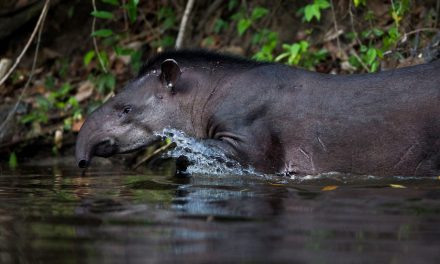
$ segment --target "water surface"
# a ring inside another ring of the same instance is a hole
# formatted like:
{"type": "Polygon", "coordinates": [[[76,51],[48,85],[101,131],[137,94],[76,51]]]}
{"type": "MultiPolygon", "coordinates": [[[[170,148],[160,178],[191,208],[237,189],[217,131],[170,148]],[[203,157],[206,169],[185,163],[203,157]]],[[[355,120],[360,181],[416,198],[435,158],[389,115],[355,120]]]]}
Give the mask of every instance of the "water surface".
{"type": "Polygon", "coordinates": [[[81,170],[60,163],[24,166],[12,171],[2,167],[0,179],[0,263],[269,263],[440,263],[440,180],[436,178],[397,178],[354,177],[335,174],[307,179],[276,176],[194,174],[189,177],[175,177],[171,166],[153,171],[134,172],[120,167],[97,166],[88,170],[83,175],[81,170]]]}

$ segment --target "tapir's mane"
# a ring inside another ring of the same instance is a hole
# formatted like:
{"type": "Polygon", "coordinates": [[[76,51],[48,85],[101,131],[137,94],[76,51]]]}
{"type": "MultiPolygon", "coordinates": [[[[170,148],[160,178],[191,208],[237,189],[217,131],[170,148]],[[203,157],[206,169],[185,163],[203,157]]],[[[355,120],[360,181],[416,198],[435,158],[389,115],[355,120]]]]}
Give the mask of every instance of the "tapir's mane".
{"type": "Polygon", "coordinates": [[[208,67],[212,65],[221,65],[224,67],[230,67],[251,68],[256,67],[263,64],[268,64],[264,62],[260,62],[235,55],[204,50],[174,50],[160,53],[154,56],[148,60],[146,64],[144,64],[139,72],[138,77],[146,73],[151,70],[160,68],[162,62],[167,59],[174,59],[180,65],[186,67],[194,67],[201,66],[208,67]]]}

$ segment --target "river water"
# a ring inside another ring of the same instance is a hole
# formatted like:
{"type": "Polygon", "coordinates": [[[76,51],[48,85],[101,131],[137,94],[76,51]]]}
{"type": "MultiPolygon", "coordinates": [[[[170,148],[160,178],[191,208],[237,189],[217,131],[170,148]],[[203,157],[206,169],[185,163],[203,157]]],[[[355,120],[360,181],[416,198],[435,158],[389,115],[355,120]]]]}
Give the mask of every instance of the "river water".
{"type": "Polygon", "coordinates": [[[358,177],[334,174],[305,178],[291,178],[283,176],[239,175],[230,174],[218,175],[194,173],[190,176],[175,176],[171,166],[137,172],[118,167],[96,166],[84,172],[70,165],[74,161],[62,161],[49,164],[22,166],[14,170],[2,168],[0,179],[0,263],[270,263],[440,263],[440,182],[439,178],[358,177]]]}

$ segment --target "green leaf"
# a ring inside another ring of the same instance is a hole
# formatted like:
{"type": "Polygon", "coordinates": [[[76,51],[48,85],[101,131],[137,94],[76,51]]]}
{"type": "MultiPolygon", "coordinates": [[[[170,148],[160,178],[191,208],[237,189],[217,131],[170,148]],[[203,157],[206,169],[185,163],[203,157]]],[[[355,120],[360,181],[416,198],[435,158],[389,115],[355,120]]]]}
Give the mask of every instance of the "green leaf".
{"type": "Polygon", "coordinates": [[[384,31],[378,28],[374,28],[373,31],[374,35],[377,37],[381,37],[384,33],[384,31]]]}
{"type": "Polygon", "coordinates": [[[87,66],[88,66],[95,56],[96,55],[95,51],[91,50],[87,52],[83,59],[84,65],[87,66]]]}
{"type": "Polygon", "coordinates": [[[119,4],[118,0],[101,0],[101,2],[112,5],[116,6],[120,5],[119,4]]]}
{"type": "Polygon", "coordinates": [[[25,115],[21,118],[20,122],[24,124],[25,124],[35,121],[38,117],[37,118],[36,114],[32,113],[30,114],[25,115]]]}
{"type": "Polygon", "coordinates": [[[71,87],[70,83],[64,83],[61,87],[58,92],[58,97],[62,97],[66,95],[72,90],[72,85],[71,87]]]}
{"type": "Polygon", "coordinates": [[[161,27],[162,31],[164,31],[173,27],[174,27],[176,21],[176,17],[173,9],[168,7],[163,7],[159,9],[157,16],[159,20],[160,20],[162,24],[161,27]]]}
{"type": "Polygon", "coordinates": [[[103,74],[99,76],[98,77],[96,81],[97,86],[97,90],[102,94],[106,94],[109,92],[114,90],[116,82],[116,80],[114,76],[112,74],[108,73],[109,74],[103,74]]]}
{"type": "Polygon", "coordinates": [[[18,164],[17,160],[17,156],[16,156],[15,152],[12,152],[10,155],[8,165],[9,163],[9,167],[12,169],[15,169],[16,168],[18,164]]]}
{"type": "Polygon", "coordinates": [[[134,51],[133,49],[120,47],[121,46],[116,46],[114,47],[115,53],[119,56],[130,56],[134,51]]]}
{"type": "Polygon", "coordinates": [[[375,48],[369,48],[367,52],[367,61],[366,61],[368,65],[372,65],[372,63],[376,60],[377,54],[377,52],[375,48]]]}
{"type": "Polygon", "coordinates": [[[306,41],[303,40],[299,42],[301,52],[306,52],[309,46],[309,43],[306,41]]]}
{"type": "Polygon", "coordinates": [[[163,30],[165,30],[169,29],[173,27],[175,23],[175,19],[174,14],[171,16],[166,18],[163,23],[163,30]]]}
{"type": "Polygon", "coordinates": [[[220,18],[216,20],[214,24],[214,32],[218,34],[219,33],[224,29],[226,29],[228,27],[228,23],[220,18]]]}
{"type": "Polygon", "coordinates": [[[361,5],[361,4],[365,6],[366,4],[366,0],[353,0],[355,7],[357,7],[361,5]]]}
{"type": "Polygon", "coordinates": [[[76,7],[72,6],[68,9],[67,14],[68,18],[70,19],[72,18],[74,14],[75,8],[76,7]]]}
{"type": "Polygon", "coordinates": [[[378,58],[383,59],[383,57],[384,55],[382,50],[378,49],[376,49],[377,55],[378,58]]]}
{"type": "Polygon", "coordinates": [[[37,96],[35,99],[36,102],[39,107],[40,108],[44,110],[49,110],[51,107],[51,102],[43,96],[37,96]]]}
{"type": "Polygon", "coordinates": [[[95,11],[91,12],[91,15],[98,18],[105,19],[113,19],[113,13],[106,11],[95,11]]]}
{"type": "Polygon", "coordinates": [[[108,74],[106,78],[106,86],[112,91],[114,90],[116,85],[116,81],[115,76],[114,76],[110,74],[108,74]]]}
{"type": "Polygon", "coordinates": [[[314,5],[315,5],[320,9],[326,9],[330,7],[330,3],[326,0],[316,0],[314,1],[314,5]]]}
{"type": "Polygon", "coordinates": [[[100,51],[99,55],[100,59],[104,65],[103,64],[104,68],[107,68],[109,64],[109,58],[106,52],[104,51],[100,51]]]}
{"type": "Polygon", "coordinates": [[[299,61],[299,56],[298,56],[301,49],[301,48],[300,44],[296,43],[292,45],[289,50],[290,54],[288,61],[289,64],[297,64],[299,61]]]}
{"type": "Polygon", "coordinates": [[[109,29],[102,29],[100,30],[95,31],[90,35],[94,36],[99,37],[108,37],[112,35],[113,35],[113,31],[109,29]]]}
{"type": "Polygon", "coordinates": [[[137,5],[139,4],[139,0],[129,0],[127,4],[125,6],[126,9],[129,17],[130,22],[133,23],[136,21],[137,15],[137,5]]]}
{"type": "Polygon", "coordinates": [[[166,36],[162,38],[160,42],[162,47],[170,47],[174,46],[175,42],[175,38],[172,36],[166,36]]]}
{"type": "Polygon", "coordinates": [[[238,3],[238,1],[236,0],[230,0],[228,3],[228,10],[230,11],[236,7],[238,3]]]}
{"type": "Polygon", "coordinates": [[[289,56],[289,53],[283,53],[281,54],[275,58],[275,61],[278,62],[289,56]]]}
{"type": "Polygon", "coordinates": [[[76,98],[77,97],[72,96],[70,97],[69,98],[67,102],[69,105],[75,108],[79,106],[79,104],[76,98]]]}
{"type": "Polygon", "coordinates": [[[269,10],[265,8],[261,7],[257,7],[253,9],[251,16],[251,20],[257,20],[261,18],[262,17],[263,17],[269,13],[269,10]]]}
{"type": "Polygon", "coordinates": [[[66,104],[63,102],[56,102],[55,105],[56,108],[61,110],[65,109],[66,104]]]}
{"type": "Polygon", "coordinates": [[[370,72],[375,72],[377,71],[379,67],[379,63],[378,61],[374,61],[371,65],[370,70],[370,72]]]}
{"type": "Polygon", "coordinates": [[[237,25],[238,32],[241,37],[250,26],[251,24],[251,20],[247,19],[241,19],[237,25]]]}
{"type": "Polygon", "coordinates": [[[364,39],[368,38],[372,33],[372,31],[370,30],[366,30],[361,32],[361,37],[364,39]]]}
{"type": "Polygon", "coordinates": [[[304,10],[305,18],[307,22],[310,22],[313,18],[314,16],[319,22],[321,16],[320,11],[316,5],[307,5],[304,10]]]}
{"type": "Polygon", "coordinates": [[[243,19],[243,13],[241,12],[237,12],[239,13],[236,13],[230,16],[230,19],[234,21],[237,21],[241,19],[242,17],[243,19]]]}
{"type": "Polygon", "coordinates": [[[366,52],[368,50],[367,46],[363,45],[360,46],[360,51],[362,52],[366,52]]]}
{"type": "MultiPolygon", "coordinates": [[[[142,65],[142,52],[138,50],[139,51],[133,51],[131,55],[129,56],[131,57],[130,64],[133,71],[134,72],[138,72],[142,65]]],[[[173,40],[173,44],[174,42],[174,38],[172,38],[173,40]]]]}
{"type": "Polygon", "coordinates": [[[397,41],[398,40],[400,35],[397,28],[395,27],[391,27],[388,32],[389,37],[393,40],[397,41]]]}

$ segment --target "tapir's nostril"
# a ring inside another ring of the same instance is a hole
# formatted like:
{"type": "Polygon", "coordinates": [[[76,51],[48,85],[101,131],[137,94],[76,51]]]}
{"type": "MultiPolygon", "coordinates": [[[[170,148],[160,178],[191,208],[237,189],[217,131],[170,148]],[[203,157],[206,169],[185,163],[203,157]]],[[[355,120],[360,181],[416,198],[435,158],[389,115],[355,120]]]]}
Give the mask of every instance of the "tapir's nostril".
{"type": "Polygon", "coordinates": [[[83,159],[84,160],[80,160],[78,164],[78,167],[81,168],[87,168],[89,164],[89,163],[88,161],[83,159]]]}

